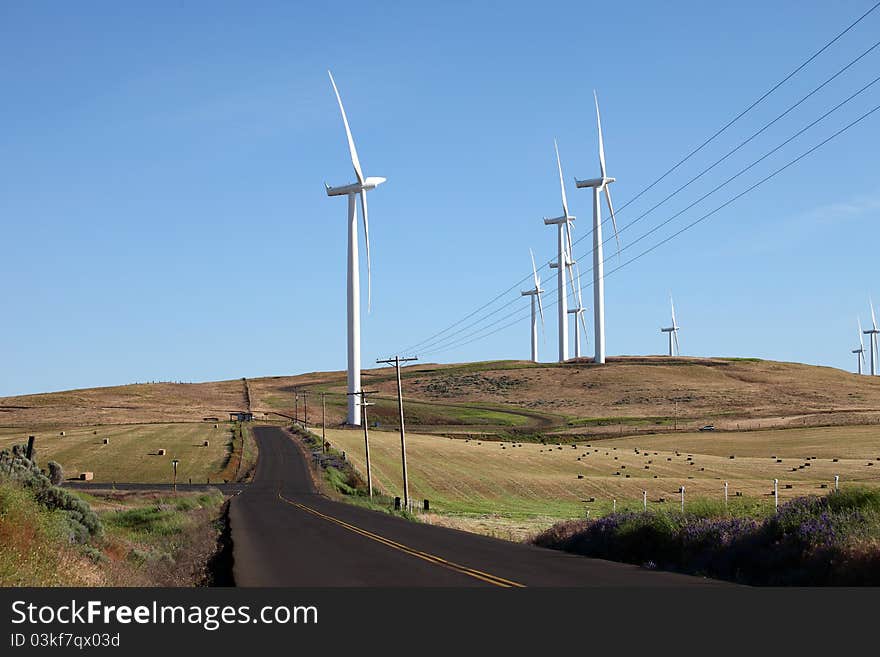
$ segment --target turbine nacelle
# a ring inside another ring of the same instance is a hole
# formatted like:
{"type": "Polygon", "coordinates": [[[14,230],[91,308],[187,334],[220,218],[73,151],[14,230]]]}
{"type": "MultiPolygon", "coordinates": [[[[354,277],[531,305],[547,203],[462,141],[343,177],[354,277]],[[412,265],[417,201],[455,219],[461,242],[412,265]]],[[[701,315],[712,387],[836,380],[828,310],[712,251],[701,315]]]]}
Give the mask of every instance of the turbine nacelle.
{"type": "Polygon", "coordinates": [[[564,224],[570,222],[575,221],[576,217],[569,215],[564,215],[559,217],[553,218],[544,218],[543,220],[545,225],[555,225],[564,224]]]}
{"type": "Polygon", "coordinates": [[[363,184],[359,183],[354,183],[347,185],[335,187],[325,184],[326,192],[328,196],[339,196],[353,194],[358,194],[362,191],[369,191],[374,189],[379,185],[387,181],[385,177],[367,177],[363,184]]]}
{"type": "Polygon", "coordinates": [[[585,188],[597,188],[601,190],[603,188],[608,184],[615,182],[617,180],[612,177],[602,177],[583,180],[575,180],[576,187],[580,189],[585,188]]]}

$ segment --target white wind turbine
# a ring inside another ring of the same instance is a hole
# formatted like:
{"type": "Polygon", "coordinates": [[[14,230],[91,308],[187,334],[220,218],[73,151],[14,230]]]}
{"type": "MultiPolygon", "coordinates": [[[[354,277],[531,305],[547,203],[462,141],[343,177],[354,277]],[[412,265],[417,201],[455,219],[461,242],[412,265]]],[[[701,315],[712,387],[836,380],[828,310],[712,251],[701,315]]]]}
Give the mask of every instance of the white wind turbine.
{"type": "Polygon", "coordinates": [[[876,370],[875,361],[878,349],[878,342],[877,335],[880,334],[880,329],[878,329],[875,316],[872,300],[869,297],[869,301],[871,313],[872,327],[871,329],[862,331],[863,334],[869,335],[870,363],[870,372],[871,376],[876,375],[876,370]]]}
{"type": "Polygon", "coordinates": [[[541,319],[542,331],[544,330],[544,317],[541,296],[544,291],[541,287],[540,277],[538,275],[532,250],[530,249],[530,254],[533,267],[534,287],[532,290],[521,291],[521,296],[531,296],[531,361],[538,363],[538,329],[536,311],[536,300],[541,319]]]}
{"type": "Polygon", "coordinates": [[[859,317],[857,315],[858,330],[858,334],[860,345],[859,349],[852,350],[852,354],[857,354],[857,370],[859,375],[863,374],[863,364],[865,363],[863,335],[863,332],[859,317]]]}
{"type": "MultiPolygon", "coordinates": [[[[338,102],[346,133],[350,155],[357,182],[335,188],[325,184],[327,196],[348,196],[347,321],[347,355],[348,361],[347,388],[349,393],[358,393],[361,389],[360,327],[360,294],[357,219],[357,199],[359,195],[364,226],[368,281],[368,310],[371,303],[371,272],[368,215],[366,192],[375,188],[387,179],[382,177],[364,177],[345,111],[332,73],[327,71],[338,102]]],[[[361,409],[355,394],[349,394],[347,421],[349,425],[361,425],[361,409]]]]}
{"type": "Polygon", "coordinates": [[[598,132],[599,161],[601,177],[597,178],[576,181],[576,188],[592,188],[593,192],[593,272],[595,353],[594,362],[598,364],[604,364],[606,359],[604,305],[604,268],[600,193],[604,191],[618,246],[620,252],[620,245],[609,187],[610,183],[615,182],[615,178],[607,176],[606,170],[603,137],[597,96],[594,90],[598,132]]]}
{"type": "Polygon", "coordinates": [[[673,299],[670,294],[671,315],[672,323],[670,327],[660,329],[662,333],[668,333],[669,341],[669,356],[680,356],[680,350],[678,338],[678,332],[680,328],[676,323],[673,299]]]}
{"type": "Polygon", "coordinates": [[[563,215],[550,219],[544,218],[545,225],[556,225],[558,229],[557,244],[558,258],[557,263],[564,263],[564,266],[558,266],[557,276],[559,337],[559,362],[565,362],[568,358],[568,321],[566,279],[566,267],[571,264],[569,246],[571,242],[571,223],[576,218],[569,213],[557,142],[554,140],[560,183],[563,215]]]}

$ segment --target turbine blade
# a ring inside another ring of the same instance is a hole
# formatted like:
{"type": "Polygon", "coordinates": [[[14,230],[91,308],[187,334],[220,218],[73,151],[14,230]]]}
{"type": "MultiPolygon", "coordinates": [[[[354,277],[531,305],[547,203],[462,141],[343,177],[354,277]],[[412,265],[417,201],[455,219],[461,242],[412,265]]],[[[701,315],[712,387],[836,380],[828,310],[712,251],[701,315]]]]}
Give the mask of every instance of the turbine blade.
{"type": "Polygon", "coordinates": [[[537,297],[539,312],[541,320],[542,330],[542,335],[546,337],[546,333],[544,317],[543,306],[541,298],[541,292],[536,292],[535,296],[537,297]]]}
{"type": "Polygon", "coordinates": [[[672,320],[672,325],[673,329],[676,328],[676,324],[675,313],[674,304],[672,296],[670,295],[671,314],[672,320]]]}
{"type": "Polygon", "coordinates": [[[532,249],[530,248],[529,250],[533,268],[533,275],[535,286],[536,291],[540,289],[540,279],[537,272],[535,261],[532,249]]]}
{"type": "Polygon", "coordinates": [[[588,343],[588,335],[587,326],[584,314],[582,311],[578,313],[581,323],[583,330],[583,334],[585,343],[588,343]]]}
{"type": "Polygon", "coordinates": [[[673,338],[675,350],[676,355],[680,356],[680,349],[678,337],[678,331],[673,331],[673,338]]]}
{"type": "Polygon", "coordinates": [[[554,144],[558,168],[560,183],[563,212],[565,217],[569,217],[569,212],[568,208],[565,188],[563,175],[557,142],[554,138],[554,144]]]}
{"type": "Polygon", "coordinates": [[[368,193],[363,188],[360,193],[363,223],[364,227],[367,267],[368,287],[368,312],[371,312],[371,268],[370,245],[367,202],[366,195],[368,193]]]}
{"type": "Polygon", "coordinates": [[[576,291],[577,293],[576,283],[573,268],[573,266],[567,266],[566,269],[568,274],[569,282],[571,286],[573,295],[574,295],[576,300],[578,301],[576,291]]]}
{"type": "Polygon", "coordinates": [[[581,284],[581,278],[579,269],[579,265],[575,262],[575,267],[577,279],[578,306],[581,309],[583,309],[583,304],[581,284]]]}
{"type": "Polygon", "coordinates": [[[873,304],[871,299],[869,296],[869,302],[871,311],[872,327],[875,330],[877,330],[877,325],[874,310],[873,304]]]}
{"type": "Polygon", "coordinates": [[[573,260],[572,245],[571,222],[566,221],[566,233],[567,237],[566,252],[566,258],[569,262],[573,260]]]}
{"type": "Polygon", "coordinates": [[[595,102],[598,132],[599,158],[601,177],[606,178],[606,170],[604,148],[603,137],[599,107],[597,94],[594,89],[594,98],[595,102]]]}
{"type": "Polygon", "coordinates": [[[860,347],[862,349],[862,353],[864,351],[863,334],[862,326],[860,322],[860,318],[861,317],[857,316],[858,330],[859,335],[860,347]]]}
{"type": "Polygon", "coordinates": [[[364,183],[364,178],[351,131],[340,95],[331,72],[327,70],[335,93],[337,98],[343,121],[347,137],[350,154],[351,159],[357,179],[360,184],[364,183]]]}
{"type": "Polygon", "coordinates": [[[614,213],[609,187],[606,183],[603,187],[612,222],[614,232],[617,246],[618,256],[619,258],[621,249],[620,244],[619,235],[616,224],[616,219],[614,213]]]}

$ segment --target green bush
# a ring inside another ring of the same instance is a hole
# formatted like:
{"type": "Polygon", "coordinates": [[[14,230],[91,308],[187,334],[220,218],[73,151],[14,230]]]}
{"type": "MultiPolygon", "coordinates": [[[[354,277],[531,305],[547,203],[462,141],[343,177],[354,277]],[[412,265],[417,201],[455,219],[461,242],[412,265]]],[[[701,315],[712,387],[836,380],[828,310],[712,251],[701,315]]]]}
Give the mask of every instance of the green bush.
{"type": "Polygon", "coordinates": [[[778,513],[758,518],[715,512],[712,504],[695,505],[693,513],[660,511],[615,513],[596,520],[559,523],[534,539],[535,544],[590,556],[754,584],[775,585],[880,585],[880,490],[852,489],[822,497],[810,496],[795,499],[780,507],[778,513]]]}
{"type": "Polygon", "coordinates": [[[61,465],[54,461],[49,461],[47,465],[49,472],[48,476],[51,484],[58,487],[63,481],[63,470],[61,465]]]}
{"type": "MultiPolygon", "coordinates": [[[[51,480],[38,468],[35,462],[25,457],[26,445],[14,445],[11,451],[7,450],[0,451],[0,481],[15,483],[31,492],[35,500],[48,510],[57,510],[63,512],[67,527],[68,538],[72,542],[84,543],[92,536],[100,535],[102,530],[101,524],[97,515],[86,502],[70,492],[53,484],[51,480]]],[[[50,462],[50,473],[54,462],[50,462]]],[[[55,463],[60,473],[60,465],[55,463]]]]}

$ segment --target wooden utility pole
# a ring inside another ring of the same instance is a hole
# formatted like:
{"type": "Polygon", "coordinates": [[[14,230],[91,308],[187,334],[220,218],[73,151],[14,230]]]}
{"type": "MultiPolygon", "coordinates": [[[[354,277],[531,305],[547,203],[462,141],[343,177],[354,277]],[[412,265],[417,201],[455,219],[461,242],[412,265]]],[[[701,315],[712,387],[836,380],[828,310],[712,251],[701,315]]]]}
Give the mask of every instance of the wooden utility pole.
{"type": "Polygon", "coordinates": [[[409,510],[409,501],[408,480],[405,435],[404,416],[402,398],[402,389],[400,367],[400,362],[408,362],[417,360],[417,357],[402,358],[398,356],[393,356],[395,357],[383,360],[377,360],[376,363],[393,364],[396,370],[398,399],[401,448],[404,508],[409,510]]]}
{"type": "Polygon", "coordinates": [[[298,389],[294,388],[295,398],[295,404],[294,419],[295,423],[298,422],[298,398],[299,396],[298,389]]]}
{"type": "Polygon", "coordinates": [[[307,406],[308,391],[303,391],[304,405],[304,429],[308,424],[308,404],[307,406]]]}
{"type": "Polygon", "coordinates": [[[364,433],[365,447],[366,467],[367,483],[369,496],[372,500],[373,494],[370,454],[369,447],[368,425],[367,410],[367,406],[374,405],[366,401],[366,394],[375,394],[377,391],[362,391],[346,393],[349,395],[356,395],[360,396],[360,403],[362,414],[362,422],[364,433]]]}
{"type": "Polygon", "coordinates": [[[321,391],[322,413],[322,452],[326,453],[326,430],[325,397],[325,393],[321,391]]]}

